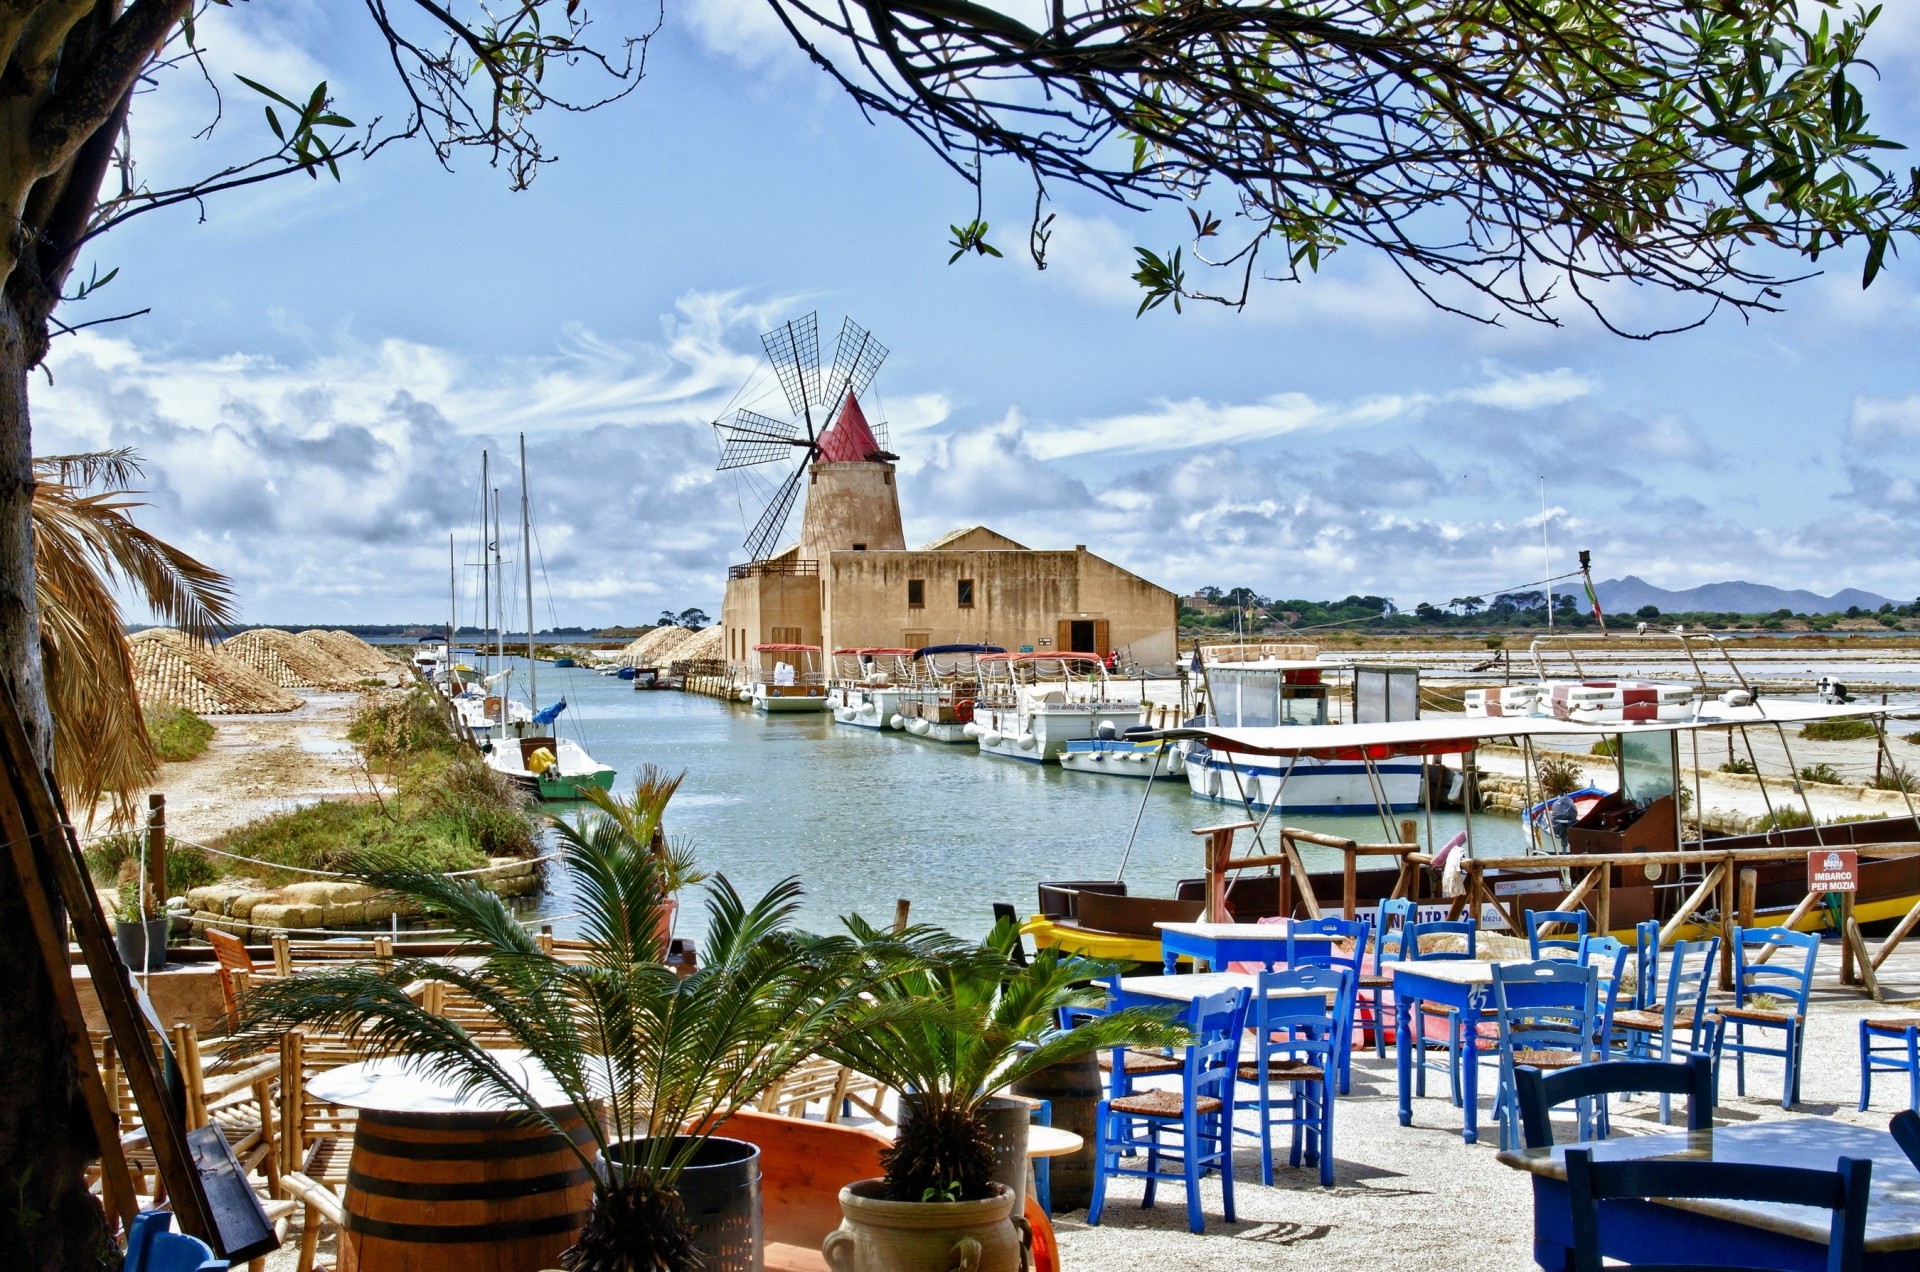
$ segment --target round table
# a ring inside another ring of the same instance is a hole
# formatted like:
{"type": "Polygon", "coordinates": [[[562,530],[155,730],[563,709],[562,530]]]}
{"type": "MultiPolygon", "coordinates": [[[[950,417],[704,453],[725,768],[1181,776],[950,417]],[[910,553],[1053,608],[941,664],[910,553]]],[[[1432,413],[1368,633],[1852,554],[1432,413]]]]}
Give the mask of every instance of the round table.
{"type": "Polygon", "coordinates": [[[407,1058],[391,1057],[355,1063],[315,1075],[306,1085],[313,1099],[359,1110],[345,1196],[339,1272],[517,1272],[554,1266],[588,1216],[592,1194],[592,1177],[567,1140],[592,1155],[591,1133],[556,1082],[522,1052],[502,1051],[492,1054],[562,1126],[565,1138],[543,1125],[529,1124],[523,1106],[486,1093],[468,1094],[407,1058]]]}

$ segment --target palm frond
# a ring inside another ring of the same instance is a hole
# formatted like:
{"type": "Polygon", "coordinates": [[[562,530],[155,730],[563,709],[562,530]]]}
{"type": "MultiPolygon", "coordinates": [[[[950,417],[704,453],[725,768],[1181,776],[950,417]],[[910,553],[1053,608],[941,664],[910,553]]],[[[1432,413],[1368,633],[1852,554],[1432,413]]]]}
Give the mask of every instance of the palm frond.
{"type": "Polygon", "coordinates": [[[125,485],[143,475],[136,453],[125,450],[43,457],[35,460],[36,485],[31,506],[42,653],[55,732],[55,775],[70,805],[92,810],[103,793],[115,796],[117,817],[131,817],[132,796],[147,785],[157,765],[145,728],[115,585],[126,584],[159,616],[203,640],[233,620],[233,598],[229,581],[215,570],[139,528],[127,514],[140,504],[125,498],[125,485]]]}

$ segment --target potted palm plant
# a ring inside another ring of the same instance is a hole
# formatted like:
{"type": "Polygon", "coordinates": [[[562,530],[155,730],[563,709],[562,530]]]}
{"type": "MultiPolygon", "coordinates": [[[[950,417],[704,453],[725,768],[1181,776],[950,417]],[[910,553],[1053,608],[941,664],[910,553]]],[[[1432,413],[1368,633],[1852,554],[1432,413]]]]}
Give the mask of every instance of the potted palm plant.
{"type": "MultiPolygon", "coordinates": [[[[596,787],[582,786],[579,793],[599,815],[611,820],[622,834],[636,844],[647,844],[659,867],[660,885],[665,895],[661,932],[663,945],[671,939],[679,907],[679,893],[706,881],[711,876],[699,868],[693,845],[684,838],[669,838],[663,826],[665,807],[685,777],[684,772],[670,777],[655,765],[645,765],[630,796],[622,797],[596,787]]],[[[555,823],[563,835],[578,828],[556,818],[555,823]]]]}
{"type": "Polygon", "coordinates": [[[162,969],[167,963],[167,946],[171,928],[171,917],[165,914],[155,917],[151,916],[138,879],[128,878],[118,885],[113,908],[115,923],[115,941],[123,961],[130,970],[143,973],[162,969]]]}
{"type": "MultiPolygon", "coordinates": [[[[989,1105],[996,1093],[1055,1064],[1095,1051],[1115,1047],[1178,1045],[1187,1039],[1170,1008],[1133,1008],[1085,1018],[1071,1030],[1058,1027],[1061,1009],[1101,1007],[1106,991],[1089,982],[1116,970],[1116,966],[1044,949],[1023,966],[1013,957],[1020,935],[1004,920],[982,946],[947,951],[882,982],[873,990],[876,1000],[902,1009],[823,1045],[821,1053],[885,1083],[901,1094],[901,1116],[894,1145],[882,1154],[884,1177],[853,1183],[840,1192],[844,1221],[822,1249],[835,1272],[945,1272],[958,1249],[979,1272],[1012,1272],[1021,1266],[1011,1188],[994,1177],[1004,1173],[989,1124],[989,1105]]],[[[881,935],[856,917],[846,921],[857,942],[876,942],[881,935]]],[[[1024,1171],[1026,1155],[1020,1138],[1011,1165],[1024,1171]]]]}
{"type": "MultiPolygon", "coordinates": [[[[667,868],[634,821],[603,813],[560,828],[560,855],[572,876],[586,956],[570,962],[544,951],[499,898],[471,881],[363,858],[352,870],[362,881],[403,896],[458,935],[460,959],[402,958],[268,981],[245,999],[240,1051],[301,1025],[348,1034],[376,1053],[414,1057],[426,1072],[524,1108],[527,1119],[560,1134],[560,1116],[585,1122],[592,1140],[571,1147],[595,1178],[592,1214],[560,1261],[574,1272],[711,1272],[760,1266],[758,1249],[720,1251],[732,1239],[689,1216],[684,1194],[712,1170],[758,1203],[757,1149],[714,1139],[711,1129],[811,1055],[832,1049],[848,1032],[887,1024],[902,1000],[882,992],[886,980],[915,965],[911,940],[812,936],[792,926],[801,889],[789,879],[750,905],[721,875],[708,885],[705,964],[684,979],[663,964],[667,868]],[[511,1067],[454,1022],[425,1010],[409,988],[435,981],[481,1005],[565,1093],[571,1110],[543,1111],[511,1067]]],[[[664,807],[674,784],[653,783],[647,798],[664,807]]]]}

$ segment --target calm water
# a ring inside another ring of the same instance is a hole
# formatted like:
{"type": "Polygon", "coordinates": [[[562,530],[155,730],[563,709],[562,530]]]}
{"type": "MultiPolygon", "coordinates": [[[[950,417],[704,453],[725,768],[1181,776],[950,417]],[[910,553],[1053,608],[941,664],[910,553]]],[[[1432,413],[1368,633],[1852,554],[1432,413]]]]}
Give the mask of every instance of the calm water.
{"type": "MultiPolygon", "coordinates": [[[[913,918],[977,936],[990,927],[992,902],[1006,901],[1031,914],[1040,880],[1114,878],[1137,814],[1141,826],[1124,876],[1135,894],[1170,895],[1175,880],[1201,873],[1201,842],[1190,830],[1237,819],[1237,809],[1191,797],[1184,778],[1153,783],[1067,774],[1057,768],[980,757],[975,750],[834,724],[827,713],[768,717],[744,706],[679,692],[635,692],[628,681],[542,664],[538,681],[543,706],[564,692],[570,703],[561,725],[598,759],[618,769],[617,790],[630,790],[637,770],[649,763],[687,775],[667,814],[668,833],[693,839],[703,868],[725,875],[750,899],[790,874],[806,886],[802,923],[817,930],[836,929],[838,916],[857,911],[881,926],[890,921],[896,898],[911,899],[913,918]]],[[[1292,818],[1289,823],[1376,843],[1385,836],[1377,817],[1292,818]]],[[[1521,849],[1522,835],[1514,820],[1476,816],[1475,841],[1480,853],[1521,849]]],[[[572,908],[566,878],[557,874],[540,912],[561,915],[572,908]]],[[[699,932],[699,898],[689,898],[682,931],[699,932]]],[[[1434,816],[1442,842],[1462,824],[1457,816],[1434,816]]],[[[1336,866],[1340,855],[1328,851],[1314,866],[1336,866]]]]}

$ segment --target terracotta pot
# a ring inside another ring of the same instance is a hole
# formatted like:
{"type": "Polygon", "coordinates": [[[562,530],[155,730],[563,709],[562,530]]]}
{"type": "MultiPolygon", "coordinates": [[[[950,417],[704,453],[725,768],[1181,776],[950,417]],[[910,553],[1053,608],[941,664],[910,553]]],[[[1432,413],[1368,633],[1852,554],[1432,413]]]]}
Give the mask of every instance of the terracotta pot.
{"type": "Polygon", "coordinates": [[[840,1193],[844,1222],[823,1242],[822,1253],[833,1272],[1025,1272],[1031,1233],[1024,1218],[1011,1216],[1014,1194],[1002,1184],[993,1184],[994,1196],[984,1200],[956,1202],[902,1202],[886,1198],[884,1180],[868,1179],[845,1186],[840,1193]]]}

